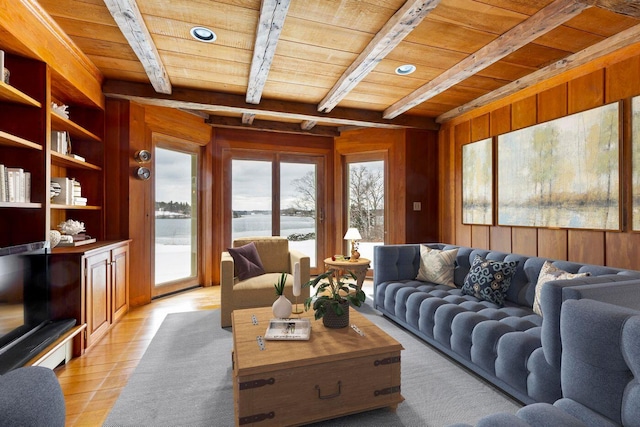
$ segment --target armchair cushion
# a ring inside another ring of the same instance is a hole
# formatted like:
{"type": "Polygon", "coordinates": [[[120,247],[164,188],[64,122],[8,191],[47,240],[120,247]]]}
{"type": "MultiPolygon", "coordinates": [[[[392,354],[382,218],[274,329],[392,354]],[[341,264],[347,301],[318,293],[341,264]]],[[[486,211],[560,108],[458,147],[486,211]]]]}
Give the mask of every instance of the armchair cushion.
{"type": "Polygon", "coordinates": [[[239,280],[245,280],[265,273],[265,271],[261,259],[254,242],[251,242],[247,244],[236,248],[229,248],[228,251],[234,261],[235,276],[237,276],[239,280]]]}

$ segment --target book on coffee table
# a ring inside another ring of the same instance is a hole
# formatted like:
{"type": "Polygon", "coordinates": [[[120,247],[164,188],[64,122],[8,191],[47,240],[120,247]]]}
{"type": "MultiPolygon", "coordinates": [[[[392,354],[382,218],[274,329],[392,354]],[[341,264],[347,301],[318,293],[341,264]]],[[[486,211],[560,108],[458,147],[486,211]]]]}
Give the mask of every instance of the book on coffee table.
{"type": "Polygon", "coordinates": [[[271,319],[270,321],[264,337],[267,340],[309,340],[311,331],[311,325],[309,319],[288,318],[286,319],[271,319]]]}

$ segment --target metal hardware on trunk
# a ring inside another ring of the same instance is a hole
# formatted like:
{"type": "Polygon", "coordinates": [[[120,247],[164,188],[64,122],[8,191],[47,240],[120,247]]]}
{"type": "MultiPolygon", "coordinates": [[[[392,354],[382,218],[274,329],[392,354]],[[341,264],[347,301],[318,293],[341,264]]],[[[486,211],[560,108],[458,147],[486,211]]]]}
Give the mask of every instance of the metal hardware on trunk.
{"type": "Polygon", "coordinates": [[[253,325],[258,325],[258,321],[255,315],[253,315],[252,314],[251,319],[253,325]]]}
{"type": "Polygon", "coordinates": [[[383,359],[374,361],[374,366],[385,365],[395,363],[399,363],[400,361],[400,356],[392,356],[394,357],[390,357],[383,359]]]}
{"type": "Polygon", "coordinates": [[[390,387],[379,390],[375,390],[374,392],[374,396],[386,395],[400,392],[400,386],[392,386],[394,387],[390,387]]]}
{"type": "Polygon", "coordinates": [[[263,337],[259,335],[260,336],[256,336],[257,343],[260,350],[261,351],[265,350],[265,345],[263,337]]]}
{"type": "Polygon", "coordinates": [[[315,388],[318,392],[318,398],[323,400],[326,399],[330,399],[341,396],[341,380],[337,382],[338,389],[336,393],[328,395],[322,396],[322,394],[321,389],[319,385],[315,385],[315,388]]]}
{"type": "Polygon", "coordinates": [[[243,382],[240,382],[239,387],[240,390],[242,390],[262,387],[268,385],[272,385],[276,382],[274,378],[270,378],[268,379],[261,379],[243,382]]]}
{"type": "Polygon", "coordinates": [[[275,412],[271,411],[273,412],[252,415],[244,417],[239,417],[239,425],[242,425],[249,424],[275,418],[275,412]]]}

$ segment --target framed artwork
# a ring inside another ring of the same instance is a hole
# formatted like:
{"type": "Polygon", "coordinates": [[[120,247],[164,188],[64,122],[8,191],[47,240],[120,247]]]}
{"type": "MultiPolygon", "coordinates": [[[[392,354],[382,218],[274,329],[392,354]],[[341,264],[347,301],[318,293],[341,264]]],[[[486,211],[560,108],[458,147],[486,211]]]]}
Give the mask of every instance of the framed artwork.
{"type": "Polygon", "coordinates": [[[620,108],[617,102],[498,136],[498,225],[611,230],[620,230],[621,203],[620,190],[620,108]]]}
{"type": "Polygon", "coordinates": [[[632,145],[632,231],[640,231],[640,96],[632,97],[632,117],[631,121],[632,125],[632,133],[631,137],[632,145]]]}
{"type": "Polygon", "coordinates": [[[488,138],[462,146],[462,222],[468,224],[493,225],[493,179],[492,138],[488,138]]]}

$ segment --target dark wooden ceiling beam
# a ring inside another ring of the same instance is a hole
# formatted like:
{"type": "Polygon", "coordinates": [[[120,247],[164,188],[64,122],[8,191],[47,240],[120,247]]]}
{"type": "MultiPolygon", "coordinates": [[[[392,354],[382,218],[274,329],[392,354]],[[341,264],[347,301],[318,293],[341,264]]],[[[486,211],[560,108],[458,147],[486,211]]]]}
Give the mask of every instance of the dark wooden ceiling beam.
{"type": "Polygon", "coordinates": [[[579,2],[593,6],[609,10],[616,13],[633,17],[640,18],[640,2],[636,1],[622,0],[578,0],[579,2]]]}
{"type": "Polygon", "coordinates": [[[432,98],[500,60],[579,14],[585,9],[592,6],[585,3],[581,3],[576,0],[556,0],[527,19],[444,72],[434,79],[390,106],[383,113],[384,118],[391,119],[432,98]]]}
{"type": "Polygon", "coordinates": [[[172,90],[172,86],[170,80],[158,51],[153,41],[135,0],[103,0],[121,31],[141,63],[152,85],[157,92],[165,94],[170,94],[172,90]]]}
{"type": "Polygon", "coordinates": [[[139,103],[174,108],[182,108],[200,110],[216,114],[220,112],[239,114],[247,113],[302,122],[308,120],[339,126],[360,126],[386,128],[415,128],[429,130],[438,130],[439,126],[433,118],[419,116],[405,115],[392,120],[383,119],[381,112],[361,109],[355,109],[338,107],[329,113],[322,113],[318,112],[315,105],[288,101],[263,99],[259,105],[247,104],[243,95],[226,94],[202,90],[174,87],[172,95],[156,93],[148,84],[111,80],[107,80],[103,85],[103,93],[108,97],[132,100],[139,103]]]}
{"type": "Polygon", "coordinates": [[[373,70],[379,62],[383,59],[439,4],[441,0],[408,0],[392,17],[382,28],[355,60],[347,69],[318,106],[318,111],[328,112],[335,108],[342,99],[347,96],[349,92],[373,70]]]}
{"type": "Polygon", "coordinates": [[[574,68],[581,66],[604,56],[610,53],[636,43],[640,40],[640,24],[621,32],[583,50],[558,61],[502,87],[441,115],[435,120],[440,124],[475,109],[483,107],[517,92],[549,79],[574,68]]]}
{"type": "Polygon", "coordinates": [[[260,103],[264,87],[266,83],[282,28],[289,8],[290,0],[262,0],[259,21],[256,30],[256,35],[248,85],[246,95],[246,102],[252,104],[256,104],[260,103]]]}
{"type": "Polygon", "coordinates": [[[316,126],[308,130],[301,129],[300,125],[296,123],[290,123],[262,120],[254,120],[252,125],[243,124],[242,119],[230,117],[216,116],[212,116],[204,122],[214,127],[218,127],[238,129],[245,129],[272,132],[299,134],[328,137],[336,137],[340,135],[340,131],[336,127],[324,126],[316,126]]]}

